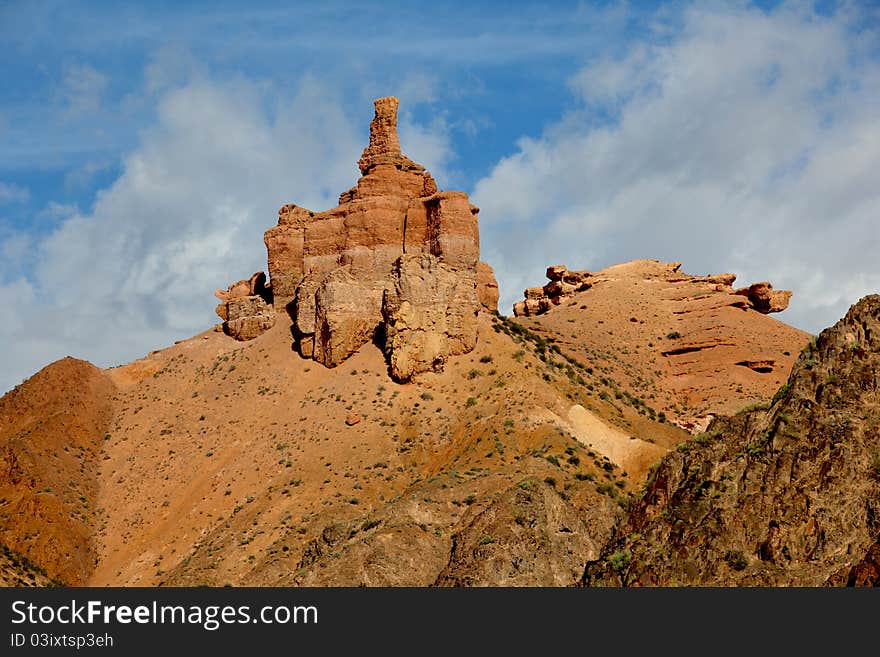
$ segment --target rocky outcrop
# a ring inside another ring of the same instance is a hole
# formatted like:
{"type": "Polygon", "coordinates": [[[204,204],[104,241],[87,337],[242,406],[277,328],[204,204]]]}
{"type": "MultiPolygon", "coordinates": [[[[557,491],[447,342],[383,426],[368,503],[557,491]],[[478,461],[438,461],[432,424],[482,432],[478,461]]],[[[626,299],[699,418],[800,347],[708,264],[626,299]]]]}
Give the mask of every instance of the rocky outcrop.
{"type": "Polygon", "coordinates": [[[499,299],[499,287],[492,267],[482,261],[477,264],[476,276],[477,294],[478,299],[482,306],[491,311],[497,311],[499,299]]]}
{"type": "Polygon", "coordinates": [[[646,490],[599,559],[587,565],[584,578],[586,585],[876,585],[880,526],[880,330],[880,295],[871,295],[854,305],[842,320],[824,332],[802,352],[787,381],[768,406],[713,421],[708,430],[665,457],[649,480],[646,490]]]}
{"type": "MultiPolygon", "coordinates": [[[[647,264],[637,273],[647,279],[661,279],[671,283],[691,283],[705,288],[709,286],[715,291],[746,297],[742,300],[734,299],[729,304],[745,309],[753,309],[764,314],[780,312],[787,308],[792,291],[774,290],[770,282],[760,282],[733,291],[732,285],[736,278],[736,274],[726,273],[704,276],[691,276],[680,272],[681,262],[663,263],[656,261],[633,261],[647,264]]],[[[565,298],[590,289],[594,283],[603,281],[605,272],[570,271],[563,264],[547,267],[546,275],[550,282],[542,287],[529,287],[524,292],[524,300],[513,304],[514,316],[533,316],[542,314],[561,304],[565,298]]],[[[609,268],[609,270],[632,264],[625,263],[609,268]]]]}
{"type": "Polygon", "coordinates": [[[513,311],[515,316],[532,316],[546,313],[552,306],[561,304],[564,298],[578,292],[587,291],[592,285],[590,279],[592,275],[589,271],[569,271],[563,264],[547,267],[546,275],[550,282],[542,287],[535,287],[527,288],[524,293],[525,300],[514,304],[513,311]]]}
{"type": "Polygon", "coordinates": [[[223,321],[223,330],[228,335],[242,341],[253,339],[272,327],[275,322],[275,315],[271,302],[271,292],[266,286],[266,276],[264,272],[257,272],[248,279],[244,279],[232,284],[225,290],[215,290],[215,296],[222,302],[216,307],[216,312],[223,321]]]}
{"type": "Polygon", "coordinates": [[[546,460],[524,455],[517,463],[471,481],[444,473],[423,480],[366,516],[328,524],[304,549],[301,560],[285,566],[288,572],[295,572],[298,586],[573,586],[579,581],[585,561],[596,557],[623,513],[613,499],[599,493],[592,482],[575,479],[565,484],[564,492],[550,483],[560,472],[546,460]],[[469,499],[462,513],[460,499],[469,499]]]}
{"type": "Polygon", "coordinates": [[[594,271],[586,278],[574,279],[560,267],[550,267],[547,276],[568,284],[589,283],[589,289],[563,297],[559,305],[552,304],[542,288],[527,292],[539,298],[529,302],[528,313],[538,312],[521,321],[532,330],[548,330],[557,337],[556,345],[577,360],[599,371],[611,367],[617,387],[631,395],[651,397],[653,409],[667,420],[691,432],[703,431],[714,416],[731,414],[750,403],[771,397],[788,376],[799,352],[812,336],[755,309],[747,296],[733,294],[734,273],[693,276],[683,271],[681,263],[639,259],[594,271]]]}
{"type": "Polygon", "coordinates": [[[292,318],[296,347],[301,355],[333,368],[363,344],[384,334],[383,292],[400,284],[409,291],[407,280],[414,256],[429,255],[436,261],[418,274],[438,274],[442,280],[422,282],[432,290],[452,292],[455,299],[440,298],[432,309],[430,299],[398,300],[431,324],[421,328],[389,298],[388,307],[398,324],[407,319],[406,329],[390,331],[394,338],[384,345],[393,369],[406,379],[421,368],[434,369],[450,354],[471,350],[477,335],[473,322],[458,322],[458,315],[472,317],[479,307],[475,291],[479,271],[480,299],[487,308],[497,307],[497,284],[489,266],[479,266],[478,210],[461,191],[439,191],[430,173],[402,153],[396,128],[398,99],[391,97],[376,100],[369,142],[358,163],[362,175],[356,186],[340,195],[338,206],[319,214],[290,203],[281,208],[277,225],[265,232],[271,292],[276,311],[286,310],[292,318]],[[448,310],[447,303],[453,303],[453,318],[438,328],[438,317],[448,310]],[[395,349],[405,353],[394,357],[395,349]]]}
{"type": "Polygon", "coordinates": [[[733,294],[747,297],[752,308],[764,314],[779,312],[785,310],[788,306],[792,292],[785,290],[774,290],[772,284],[768,282],[758,282],[747,287],[735,290],[733,294]]]}
{"type": "Polygon", "coordinates": [[[385,322],[385,347],[392,377],[399,381],[406,381],[419,372],[442,370],[447,357],[470,352],[476,344],[478,304],[476,292],[475,273],[455,270],[433,254],[405,255],[396,262],[390,285],[384,291],[382,311],[385,322]]]}
{"type": "Polygon", "coordinates": [[[323,281],[315,293],[314,316],[315,331],[312,355],[315,360],[328,367],[334,367],[343,361],[361,346],[373,338],[381,322],[382,290],[373,283],[356,280],[348,268],[339,268],[330,273],[323,281]]]}
{"type": "Polygon", "coordinates": [[[578,581],[583,562],[596,558],[619,513],[612,501],[586,486],[571,487],[563,497],[552,484],[527,481],[528,486],[513,486],[496,494],[488,505],[465,513],[452,538],[449,561],[434,583],[439,586],[571,586],[578,581]]]}

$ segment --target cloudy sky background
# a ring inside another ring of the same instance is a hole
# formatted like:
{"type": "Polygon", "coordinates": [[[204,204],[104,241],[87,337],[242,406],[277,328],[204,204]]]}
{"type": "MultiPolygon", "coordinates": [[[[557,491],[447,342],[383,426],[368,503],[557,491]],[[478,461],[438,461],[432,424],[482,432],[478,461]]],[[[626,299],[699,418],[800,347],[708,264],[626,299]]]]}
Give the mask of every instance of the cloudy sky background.
{"type": "Polygon", "coordinates": [[[0,2],[0,273],[0,392],[68,353],[104,366],[125,362],[205,329],[215,323],[213,290],[266,267],[262,231],[274,224],[278,207],[292,201],[315,210],[327,209],[357,178],[356,160],[367,139],[373,97],[393,94],[401,97],[401,142],[406,153],[432,170],[441,187],[466,190],[480,207],[483,258],[497,269],[504,311],[555,262],[592,270],[636,257],[680,261],[690,274],[736,271],[742,284],[764,279],[795,292],[790,309],[777,317],[814,333],[835,321],[861,296],[880,289],[880,11],[871,3],[543,3],[502,10],[491,3],[322,3],[321,8],[255,3],[112,5],[108,3],[0,2]]]}

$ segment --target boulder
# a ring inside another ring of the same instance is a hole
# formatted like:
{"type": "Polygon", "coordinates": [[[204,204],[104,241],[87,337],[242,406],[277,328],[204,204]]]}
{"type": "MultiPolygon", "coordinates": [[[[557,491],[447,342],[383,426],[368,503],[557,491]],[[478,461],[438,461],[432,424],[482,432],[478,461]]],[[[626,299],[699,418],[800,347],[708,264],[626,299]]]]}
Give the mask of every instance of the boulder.
{"type": "Polygon", "coordinates": [[[788,306],[792,292],[785,290],[774,290],[772,284],[766,281],[755,283],[747,287],[735,290],[733,294],[747,297],[752,307],[759,312],[765,314],[784,311],[788,306]]]}
{"type": "Polygon", "coordinates": [[[260,335],[275,324],[275,316],[271,298],[271,291],[266,285],[266,276],[264,272],[256,272],[248,279],[243,279],[232,284],[225,290],[215,290],[215,296],[222,301],[214,310],[223,321],[222,330],[228,335],[240,341],[250,340],[260,335]]]}
{"type": "Polygon", "coordinates": [[[546,275],[550,282],[541,287],[529,287],[524,292],[525,301],[514,303],[513,311],[515,316],[531,316],[547,312],[553,305],[560,305],[565,298],[573,294],[587,290],[592,286],[591,278],[593,273],[586,271],[575,271],[569,270],[563,265],[555,265],[547,268],[546,275]]]}
{"type": "Polygon", "coordinates": [[[224,332],[237,340],[244,341],[255,338],[274,326],[275,322],[275,316],[274,309],[267,303],[263,297],[256,295],[232,298],[226,304],[227,318],[223,325],[224,332]]]}

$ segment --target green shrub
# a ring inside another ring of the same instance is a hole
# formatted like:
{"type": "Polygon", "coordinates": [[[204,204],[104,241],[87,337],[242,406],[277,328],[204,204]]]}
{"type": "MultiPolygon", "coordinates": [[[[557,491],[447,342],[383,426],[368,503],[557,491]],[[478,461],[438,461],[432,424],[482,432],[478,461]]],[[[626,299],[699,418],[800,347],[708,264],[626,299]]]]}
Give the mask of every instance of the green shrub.
{"type": "Polygon", "coordinates": [[[742,551],[729,550],[724,554],[724,559],[731,568],[736,571],[742,571],[747,567],[748,563],[747,559],[742,551]]]}
{"type": "Polygon", "coordinates": [[[869,471],[872,476],[880,480],[880,450],[877,450],[871,455],[869,463],[869,471]]]}
{"type": "Polygon", "coordinates": [[[627,575],[632,562],[632,556],[630,552],[626,550],[621,550],[613,553],[608,559],[608,566],[619,575],[621,586],[626,586],[627,582],[627,575]]]}

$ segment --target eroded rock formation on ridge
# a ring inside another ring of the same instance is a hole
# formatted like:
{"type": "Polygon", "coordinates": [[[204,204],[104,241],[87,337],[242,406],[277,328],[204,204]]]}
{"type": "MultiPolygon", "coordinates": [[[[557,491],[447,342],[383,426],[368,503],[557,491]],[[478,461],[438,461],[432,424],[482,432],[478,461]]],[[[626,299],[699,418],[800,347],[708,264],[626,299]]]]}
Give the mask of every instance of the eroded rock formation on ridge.
{"type": "MultiPolygon", "coordinates": [[[[354,187],[340,195],[337,207],[318,213],[290,203],[280,208],[278,224],[265,232],[271,297],[275,312],[287,311],[292,320],[296,347],[301,355],[333,368],[371,339],[385,347],[393,377],[404,381],[419,371],[440,368],[448,355],[470,351],[476,341],[476,316],[481,305],[497,310],[498,288],[491,267],[479,262],[478,208],[470,204],[466,192],[440,191],[430,173],[401,152],[397,129],[397,98],[377,98],[369,142],[358,163],[362,175],[354,187]]],[[[240,303],[234,295],[219,314],[232,326],[231,309],[240,303]]],[[[254,337],[253,331],[226,331],[239,339],[254,337]]],[[[248,317],[262,317],[263,307],[247,309],[248,317]]],[[[255,292],[247,289],[242,298],[253,299],[255,292]]]]}
{"type": "MultiPolygon", "coordinates": [[[[547,268],[546,275],[550,282],[542,287],[529,287],[524,292],[524,300],[514,304],[513,309],[514,316],[533,316],[545,313],[553,307],[562,303],[565,298],[579,292],[589,290],[594,283],[603,281],[603,272],[575,271],[568,270],[564,265],[555,265],[547,268]]],[[[734,290],[731,286],[736,279],[736,274],[727,273],[698,277],[686,275],[680,272],[681,263],[663,263],[663,273],[672,283],[685,282],[714,285],[714,291],[746,297],[742,302],[737,301],[731,305],[738,305],[745,309],[750,308],[764,314],[780,312],[787,308],[792,292],[785,290],[774,290],[772,284],[765,282],[755,283],[747,287],[734,290]]],[[[656,272],[648,272],[647,275],[656,276],[656,272]]]]}

